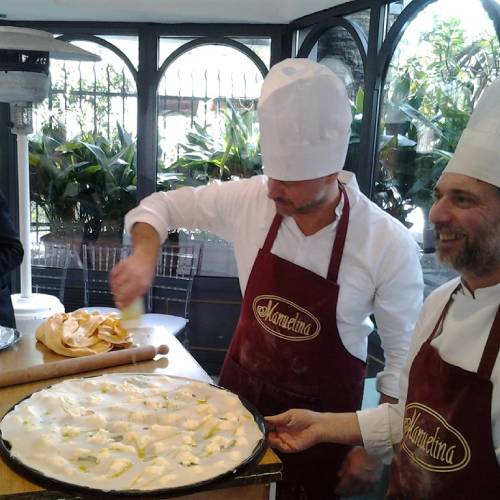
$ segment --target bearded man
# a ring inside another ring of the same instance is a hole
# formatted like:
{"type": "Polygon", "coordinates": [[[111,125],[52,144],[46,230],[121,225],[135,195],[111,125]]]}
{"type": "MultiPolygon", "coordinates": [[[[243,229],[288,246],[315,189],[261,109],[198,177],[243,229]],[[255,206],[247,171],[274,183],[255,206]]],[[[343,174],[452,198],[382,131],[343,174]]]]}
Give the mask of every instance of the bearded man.
{"type": "MultiPolygon", "coordinates": [[[[250,401],[265,415],[296,407],[325,411],[356,411],[361,405],[367,355],[367,337],[374,327],[369,317],[373,312],[385,354],[385,369],[377,375],[377,388],[387,401],[397,395],[399,371],[405,361],[413,327],[421,305],[423,285],[417,246],[406,228],[362,194],[352,173],[343,171],[349,141],[352,113],[344,85],[329,69],[307,59],[288,59],[273,66],[263,82],[258,108],[265,176],[156,193],[142,200],[140,206],[128,213],[125,222],[134,242],[132,255],[117,265],[111,275],[111,285],[117,305],[122,309],[148,290],[154,276],[159,248],[171,228],[205,229],[233,243],[243,300],[240,318],[222,369],[219,383],[250,401]]],[[[284,457],[283,479],[277,488],[277,500],[330,500],[340,495],[357,494],[373,487],[382,467],[361,448],[322,444],[302,454],[284,457]]]]}
{"type": "Polygon", "coordinates": [[[437,289],[426,300],[416,326],[406,369],[401,372],[400,403],[354,413],[316,413],[305,410],[292,410],[267,419],[274,428],[269,439],[271,444],[282,451],[302,450],[318,442],[363,444],[370,453],[390,459],[396,446],[392,467],[388,499],[491,500],[500,498],[500,363],[498,359],[500,337],[500,79],[497,79],[483,94],[461,138],[455,154],[435,186],[435,201],[429,217],[435,226],[439,259],[459,272],[460,276],[437,289]]]}

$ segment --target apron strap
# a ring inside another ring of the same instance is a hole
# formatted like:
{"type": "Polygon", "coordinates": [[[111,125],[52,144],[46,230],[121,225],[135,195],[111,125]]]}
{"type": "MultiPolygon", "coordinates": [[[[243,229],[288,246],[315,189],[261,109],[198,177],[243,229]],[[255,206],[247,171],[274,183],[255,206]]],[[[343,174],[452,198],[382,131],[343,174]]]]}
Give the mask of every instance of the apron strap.
{"type": "Polygon", "coordinates": [[[337,228],[336,235],[330,261],[328,275],[328,279],[334,283],[338,283],[338,274],[343,253],[349,219],[350,207],[348,196],[344,186],[339,182],[338,184],[344,200],[344,204],[341,216],[337,228]]]}
{"type": "Polygon", "coordinates": [[[270,252],[276,236],[282,220],[282,216],[280,214],[276,213],[269,230],[266,239],[262,248],[265,250],[270,252]]]}
{"type": "MultiPolygon", "coordinates": [[[[349,200],[344,186],[339,181],[338,183],[340,192],[342,193],[344,204],[341,216],[338,225],[335,239],[331,256],[327,278],[331,281],[337,283],[339,269],[345,243],[349,219],[350,207],[349,200]]],[[[270,252],[280,226],[283,217],[276,212],[262,249],[270,252]]]]}
{"type": "Polygon", "coordinates": [[[489,380],[500,349],[500,306],[499,306],[487,340],[479,366],[478,370],[478,374],[484,378],[489,380]]]}
{"type": "Polygon", "coordinates": [[[430,343],[433,339],[441,333],[442,327],[443,324],[449,309],[454,300],[455,295],[458,291],[462,284],[459,284],[453,291],[450,296],[440,315],[432,332],[426,341],[426,343],[430,343]]]}

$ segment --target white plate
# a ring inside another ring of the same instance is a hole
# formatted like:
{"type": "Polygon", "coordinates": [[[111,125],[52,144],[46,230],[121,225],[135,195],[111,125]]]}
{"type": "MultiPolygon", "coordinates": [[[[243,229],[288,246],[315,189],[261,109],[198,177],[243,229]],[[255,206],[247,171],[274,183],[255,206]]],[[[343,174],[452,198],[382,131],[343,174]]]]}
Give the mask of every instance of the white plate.
{"type": "Polygon", "coordinates": [[[5,349],[9,347],[18,341],[21,336],[20,332],[16,329],[0,326],[0,350],[5,349]]]}

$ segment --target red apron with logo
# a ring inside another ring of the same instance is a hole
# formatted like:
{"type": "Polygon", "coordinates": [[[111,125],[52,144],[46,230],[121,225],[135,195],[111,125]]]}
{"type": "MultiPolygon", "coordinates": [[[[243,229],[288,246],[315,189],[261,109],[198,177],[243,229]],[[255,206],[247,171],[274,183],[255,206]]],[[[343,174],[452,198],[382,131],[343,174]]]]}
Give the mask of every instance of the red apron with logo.
{"type": "Polygon", "coordinates": [[[500,348],[500,306],[497,312],[476,374],[444,362],[430,342],[440,331],[450,305],[457,290],[454,290],[433,331],[416,356],[411,367],[409,377],[410,381],[404,419],[403,438],[391,466],[391,475],[388,499],[491,500],[500,498],[500,469],[493,445],[491,419],[492,384],[490,378],[500,348]]]}
{"type": "MultiPolygon", "coordinates": [[[[339,185],[345,202],[333,247],[327,279],[272,254],[271,249],[283,217],[276,214],[263,247],[259,251],[253,266],[244,296],[240,318],[222,369],[220,381],[221,385],[237,393],[253,404],[265,415],[277,414],[291,408],[306,408],[317,411],[350,412],[359,409],[362,399],[365,364],[346,350],[339,337],[336,315],[339,287],[337,280],[349,220],[349,202],[344,187],[339,185]]],[[[292,481],[308,492],[307,498],[329,499],[334,497],[333,491],[337,480],[337,472],[349,448],[341,445],[321,444],[305,452],[280,456],[284,463],[283,482],[292,481]]]]}

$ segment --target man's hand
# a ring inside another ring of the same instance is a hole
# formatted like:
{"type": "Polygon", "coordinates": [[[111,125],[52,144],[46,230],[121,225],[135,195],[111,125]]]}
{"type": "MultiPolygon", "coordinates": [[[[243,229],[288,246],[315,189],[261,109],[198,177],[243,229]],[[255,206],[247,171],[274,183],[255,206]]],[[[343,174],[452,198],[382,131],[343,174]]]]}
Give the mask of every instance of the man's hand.
{"type": "Polygon", "coordinates": [[[293,409],[274,416],[265,417],[266,422],[270,428],[268,435],[268,439],[270,446],[284,452],[290,453],[302,451],[322,441],[325,437],[325,432],[328,425],[328,414],[315,412],[303,409],[293,409]]]}
{"type": "Polygon", "coordinates": [[[152,283],[154,276],[161,242],[157,232],[150,224],[139,222],[133,225],[131,232],[133,243],[133,254],[117,264],[110,273],[110,286],[117,306],[121,309],[123,309],[130,305],[134,300],[143,295],[148,291],[152,283]]]}
{"type": "Polygon", "coordinates": [[[316,444],[324,442],[353,445],[362,444],[362,438],[358,420],[355,413],[321,413],[303,409],[292,409],[278,415],[265,417],[266,422],[270,430],[268,437],[270,445],[284,452],[295,452],[302,451],[316,444]]]}
{"type": "Polygon", "coordinates": [[[368,454],[364,448],[358,446],[352,449],[347,455],[338,473],[340,480],[335,491],[337,495],[345,497],[357,495],[363,495],[372,492],[381,477],[383,469],[383,465],[381,460],[368,454]]]}
{"type": "Polygon", "coordinates": [[[137,298],[145,294],[149,289],[153,280],[156,266],[156,259],[152,262],[145,259],[139,254],[135,253],[119,262],[110,273],[110,284],[112,293],[113,293],[116,305],[121,309],[125,308],[129,305],[137,298]]]}
{"type": "Polygon", "coordinates": [[[338,414],[328,413],[320,413],[310,410],[294,409],[269,417],[265,417],[266,423],[270,429],[268,436],[269,443],[272,447],[277,449],[286,453],[294,453],[305,450],[316,444],[328,441],[337,437],[335,434],[336,423],[335,418],[340,416],[338,414]]]}

